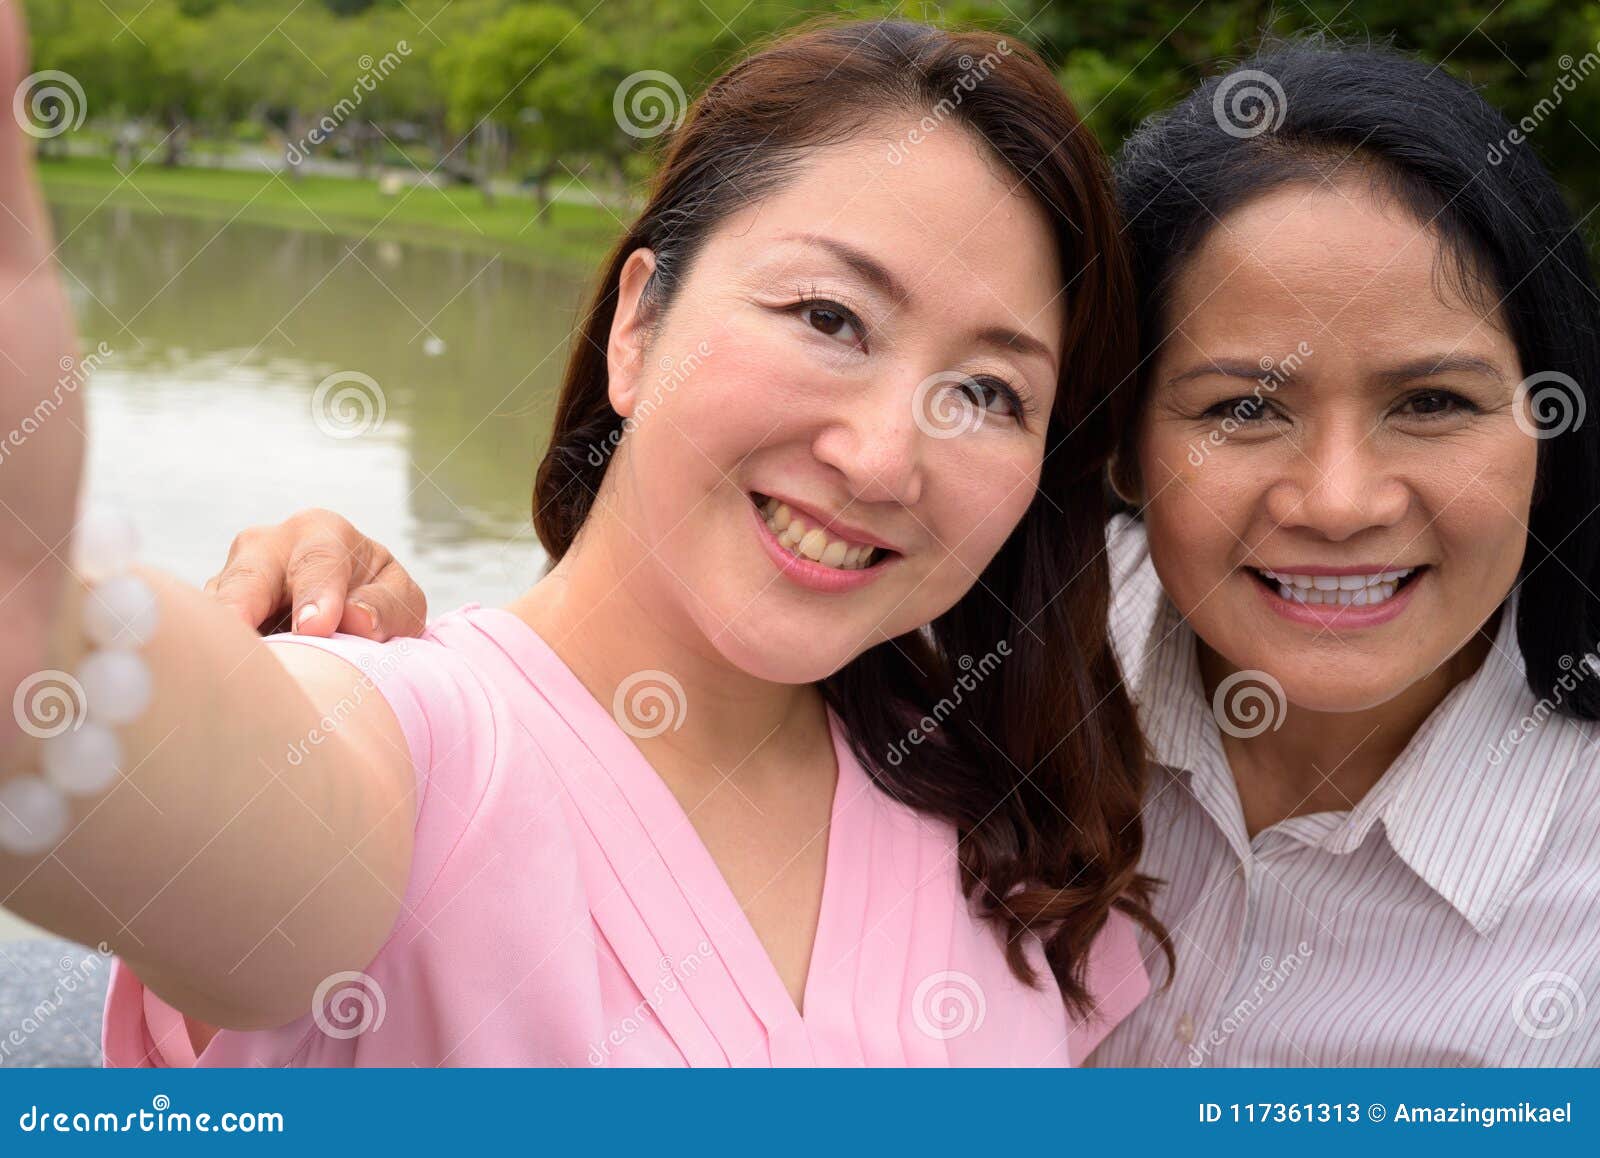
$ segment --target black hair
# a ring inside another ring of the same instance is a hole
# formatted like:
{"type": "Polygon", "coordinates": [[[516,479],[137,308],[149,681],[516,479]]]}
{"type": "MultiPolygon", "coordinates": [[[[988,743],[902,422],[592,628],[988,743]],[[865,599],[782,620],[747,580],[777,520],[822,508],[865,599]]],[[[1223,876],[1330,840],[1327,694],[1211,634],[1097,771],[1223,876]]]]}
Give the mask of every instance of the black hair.
{"type": "MultiPolygon", "coordinates": [[[[1324,180],[1341,165],[1358,165],[1412,214],[1435,230],[1458,284],[1497,301],[1520,359],[1530,400],[1541,424],[1559,409],[1561,425],[1542,429],[1516,621],[1529,687],[1566,715],[1600,720],[1600,680],[1584,679],[1571,691],[1555,692],[1556,681],[1595,649],[1600,601],[1600,300],[1580,226],[1527,138],[1469,85],[1436,66],[1383,45],[1342,45],[1320,37],[1271,44],[1226,74],[1210,78],[1172,109],[1144,123],[1123,147],[1117,162],[1118,193],[1133,249],[1140,304],[1141,368],[1133,383],[1139,414],[1148,397],[1153,356],[1166,334],[1168,295],[1179,270],[1225,214],[1283,185],[1324,180]]],[[[1133,423],[1118,457],[1132,463],[1133,423]]]]}

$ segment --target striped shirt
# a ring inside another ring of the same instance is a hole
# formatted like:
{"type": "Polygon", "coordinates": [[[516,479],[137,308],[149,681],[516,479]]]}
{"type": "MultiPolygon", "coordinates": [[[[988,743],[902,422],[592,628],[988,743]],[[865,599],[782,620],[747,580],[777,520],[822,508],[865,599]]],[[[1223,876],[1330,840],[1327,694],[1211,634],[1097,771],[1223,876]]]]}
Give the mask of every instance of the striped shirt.
{"type": "MultiPolygon", "coordinates": [[[[1170,988],[1154,941],[1140,934],[1155,990],[1091,1055],[1093,1066],[1541,1066],[1600,1065],[1600,727],[1551,713],[1552,701],[1536,702],[1526,683],[1515,631],[1515,592],[1504,609],[1493,648],[1477,672],[1452,689],[1370,791],[1351,810],[1292,816],[1248,837],[1236,786],[1197,668],[1194,634],[1161,590],[1139,523],[1121,516],[1109,530],[1114,589],[1113,634],[1155,764],[1147,807],[1144,870],[1166,881],[1154,907],[1173,937],[1178,967],[1170,988]]],[[[1575,658],[1563,680],[1598,678],[1587,657],[1575,658]]]]}

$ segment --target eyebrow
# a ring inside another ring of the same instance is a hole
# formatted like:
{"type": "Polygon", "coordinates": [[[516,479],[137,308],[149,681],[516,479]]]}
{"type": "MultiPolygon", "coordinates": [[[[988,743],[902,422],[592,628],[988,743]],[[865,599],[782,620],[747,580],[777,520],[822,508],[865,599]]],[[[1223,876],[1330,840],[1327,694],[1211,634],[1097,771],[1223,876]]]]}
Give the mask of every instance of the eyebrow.
{"type": "MultiPolygon", "coordinates": [[[[1451,373],[1477,374],[1503,383],[1505,379],[1499,367],[1487,359],[1473,355],[1442,354],[1423,356],[1380,371],[1375,376],[1380,384],[1392,386],[1416,379],[1451,373]]],[[[1230,359],[1219,359],[1184,371],[1167,379],[1167,385],[1174,386],[1196,378],[1211,376],[1236,377],[1256,381],[1271,376],[1284,383],[1295,379],[1294,369],[1277,364],[1263,369],[1258,362],[1230,359]]]]}
{"type": "MultiPolygon", "coordinates": [[[[847,266],[864,281],[876,287],[898,306],[908,305],[912,299],[911,291],[887,267],[867,253],[838,239],[814,233],[787,233],[781,239],[809,243],[823,248],[847,266]]],[[[974,335],[975,340],[986,345],[1010,349],[1042,358],[1054,366],[1056,357],[1050,347],[1040,339],[1025,332],[1001,325],[990,325],[980,328],[974,335]]]]}
{"type": "Polygon", "coordinates": [[[1190,368],[1167,379],[1167,385],[1174,386],[1197,378],[1215,376],[1244,378],[1253,381],[1275,374],[1285,381],[1293,379],[1293,370],[1279,372],[1277,365],[1262,368],[1258,361],[1227,359],[1217,359],[1190,368]]]}
{"type": "Polygon", "coordinates": [[[823,235],[810,233],[782,234],[784,240],[793,240],[816,245],[826,250],[849,267],[863,280],[875,286],[899,306],[911,301],[911,292],[887,267],[865,252],[840,240],[823,235]]]}
{"type": "Polygon", "coordinates": [[[1424,378],[1441,374],[1458,373],[1477,374],[1501,383],[1505,381],[1504,375],[1496,364],[1484,358],[1473,355],[1444,354],[1436,356],[1425,356],[1382,371],[1377,376],[1381,382],[1392,385],[1418,378],[1424,378]]]}

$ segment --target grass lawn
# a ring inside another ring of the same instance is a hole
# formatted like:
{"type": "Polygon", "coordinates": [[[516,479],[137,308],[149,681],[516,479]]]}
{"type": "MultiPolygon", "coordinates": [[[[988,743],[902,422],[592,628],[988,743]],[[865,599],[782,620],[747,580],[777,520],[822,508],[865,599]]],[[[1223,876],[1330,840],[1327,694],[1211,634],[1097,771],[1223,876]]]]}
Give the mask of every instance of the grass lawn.
{"type": "Polygon", "coordinates": [[[534,203],[520,198],[500,198],[490,205],[472,188],[410,188],[393,197],[381,194],[375,181],[309,175],[295,182],[271,173],[193,168],[168,169],[148,162],[127,178],[108,159],[41,159],[40,172],[45,191],[53,201],[82,205],[115,204],[230,220],[236,219],[363,238],[367,235],[446,244],[529,259],[593,264],[623,230],[623,224],[607,209],[591,205],[551,204],[536,220],[534,203]]]}

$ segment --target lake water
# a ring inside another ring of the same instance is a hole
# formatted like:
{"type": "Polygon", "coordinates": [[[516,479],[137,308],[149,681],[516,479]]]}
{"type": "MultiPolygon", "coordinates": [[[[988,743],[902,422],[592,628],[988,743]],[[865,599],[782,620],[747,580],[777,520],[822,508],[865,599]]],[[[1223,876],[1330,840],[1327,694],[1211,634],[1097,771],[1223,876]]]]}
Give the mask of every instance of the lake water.
{"type": "Polygon", "coordinates": [[[536,579],[544,560],[529,518],[533,473],[546,439],[572,330],[591,271],[543,268],[498,256],[128,210],[55,208],[59,254],[87,353],[103,341],[111,351],[94,373],[89,390],[91,498],[112,499],[138,519],[147,561],[197,584],[216,572],[234,532],[314,504],[339,510],[406,562],[439,614],[467,601],[504,602],[536,579]]]}
{"type": "MultiPolygon", "coordinates": [[[[528,516],[534,470],[545,444],[571,333],[591,271],[543,268],[503,257],[114,208],[61,207],[53,209],[63,275],[87,353],[103,342],[110,352],[95,369],[88,388],[90,447],[86,486],[91,499],[113,502],[133,516],[141,529],[144,560],[198,586],[220,568],[233,534],[251,524],[276,522],[303,506],[337,509],[400,557],[422,586],[436,615],[466,602],[503,603],[535,581],[545,561],[528,516]]],[[[0,909],[0,941],[30,934],[30,928],[0,909]]]]}

